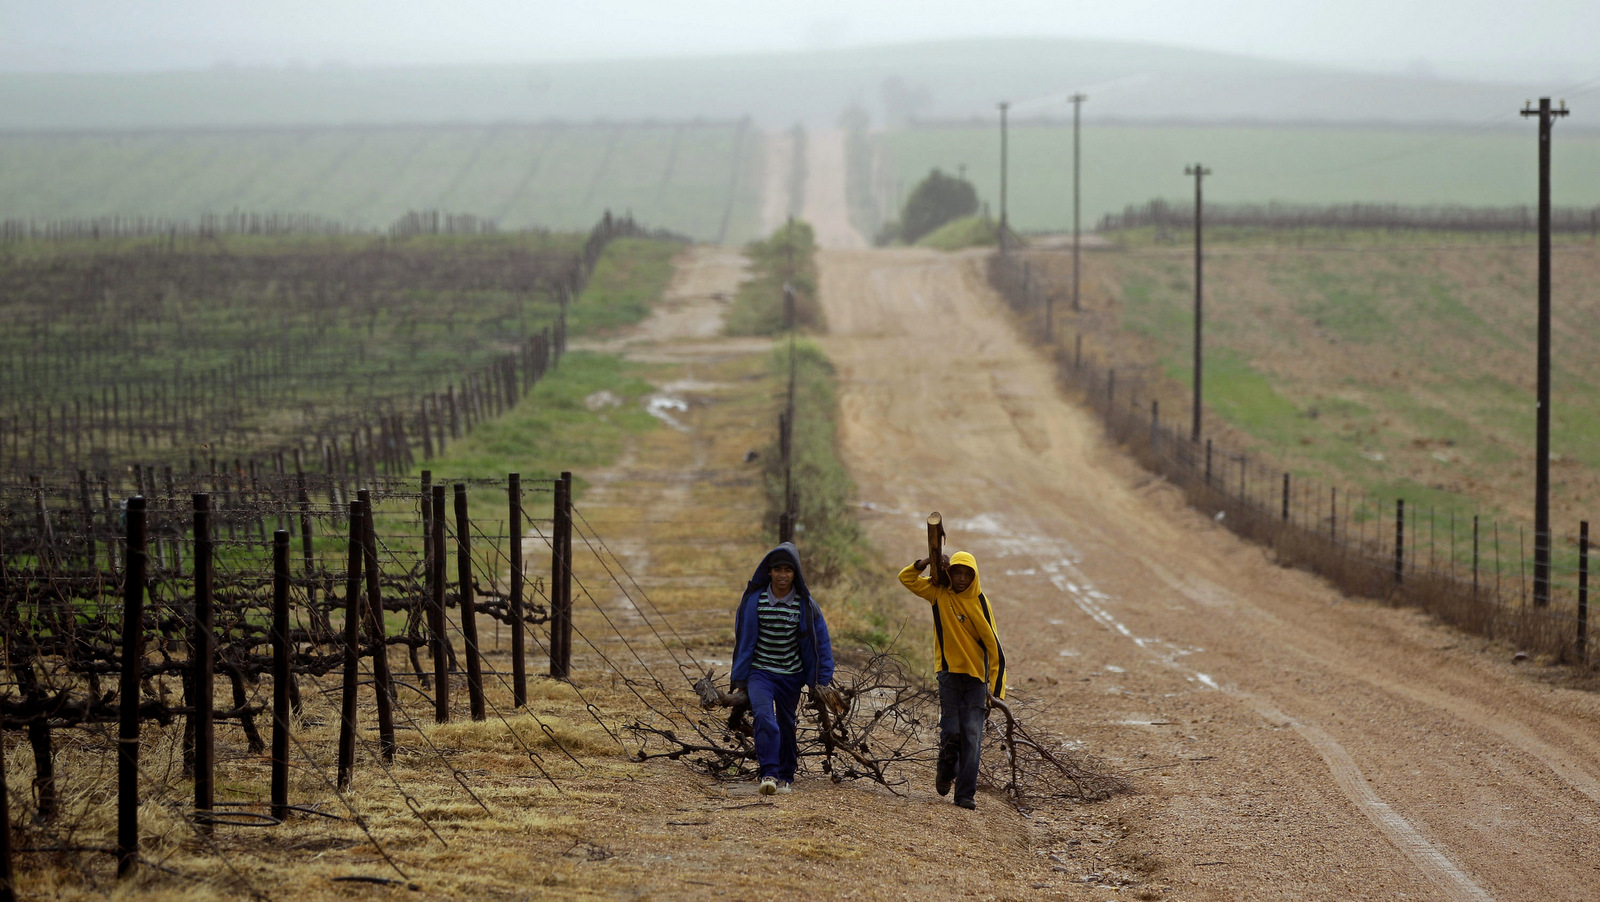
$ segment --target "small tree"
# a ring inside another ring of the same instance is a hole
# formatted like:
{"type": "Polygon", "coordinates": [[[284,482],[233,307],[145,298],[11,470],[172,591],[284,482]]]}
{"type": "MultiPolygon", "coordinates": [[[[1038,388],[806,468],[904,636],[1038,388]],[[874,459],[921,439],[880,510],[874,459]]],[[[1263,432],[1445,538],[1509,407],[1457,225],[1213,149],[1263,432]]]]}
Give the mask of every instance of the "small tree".
{"type": "Polygon", "coordinates": [[[906,243],[914,243],[923,236],[956,219],[973,215],[978,211],[978,200],[976,191],[972,184],[964,179],[947,176],[935,167],[925,179],[914,188],[906,202],[902,215],[901,236],[906,243]]]}

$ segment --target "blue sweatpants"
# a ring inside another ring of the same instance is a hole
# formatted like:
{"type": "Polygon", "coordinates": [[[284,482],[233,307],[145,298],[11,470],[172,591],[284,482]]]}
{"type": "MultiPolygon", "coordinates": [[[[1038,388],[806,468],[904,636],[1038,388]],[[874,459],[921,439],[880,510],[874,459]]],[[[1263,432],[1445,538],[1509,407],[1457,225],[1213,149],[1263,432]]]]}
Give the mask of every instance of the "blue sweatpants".
{"type": "Polygon", "coordinates": [[[801,689],[805,685],[802,674],[776,674],[753,668],[749,673],[747,689],[751,704],[754,723],[754,740],[761,778],[769,777],[789,782],[793,781],[798,761],[798,751],[796,739],[797,708],[801,689]]]}

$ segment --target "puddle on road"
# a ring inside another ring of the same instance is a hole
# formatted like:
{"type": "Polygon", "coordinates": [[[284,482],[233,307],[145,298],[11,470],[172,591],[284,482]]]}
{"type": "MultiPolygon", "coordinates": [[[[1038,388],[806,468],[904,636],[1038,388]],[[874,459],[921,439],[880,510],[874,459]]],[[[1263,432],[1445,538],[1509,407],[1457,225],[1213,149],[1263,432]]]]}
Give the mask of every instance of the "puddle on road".
{"type": "Polygon", "coordinates": [[[645,409],[651,415],[659,419],[670,427],[682,432],[690,432],[689,428],[674,416],[672,412],[685,413],[690,409],[688,403],[680,398],[660,394],[648,396],[645,401],[645,409]]]}

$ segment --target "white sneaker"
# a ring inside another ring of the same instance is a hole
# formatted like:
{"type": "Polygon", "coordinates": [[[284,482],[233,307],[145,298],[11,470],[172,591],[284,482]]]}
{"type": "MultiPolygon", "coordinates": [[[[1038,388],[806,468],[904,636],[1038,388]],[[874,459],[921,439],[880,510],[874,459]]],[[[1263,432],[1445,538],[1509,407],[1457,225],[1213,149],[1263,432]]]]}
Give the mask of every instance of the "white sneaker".
{"type": "MultiPolygon", "coordinates": [[[[768,777],[762,779],[759,785],[758,792],[763,795],[772,795],[779,791],[779,783],[776,779],[768,777]]],[[[784,784],[785,788],[788,785],[784,784]]]]}
{"type": "Polygon", "coordinates": [[[776,792],[780,794],[787,794],[792,792],[792,782],[779,780],[776,784],[776,792]]]}

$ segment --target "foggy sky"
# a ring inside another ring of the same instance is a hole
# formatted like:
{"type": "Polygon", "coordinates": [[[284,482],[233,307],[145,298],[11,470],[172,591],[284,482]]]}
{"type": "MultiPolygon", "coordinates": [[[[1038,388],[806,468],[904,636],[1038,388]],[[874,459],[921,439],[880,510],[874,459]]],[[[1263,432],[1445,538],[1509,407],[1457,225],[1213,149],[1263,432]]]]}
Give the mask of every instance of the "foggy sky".
{"type": "Polygon", "coordinates": [[[1581,0],[1140,0],[1012,0],[984,4],[963,0],[814,0],[799,5],[750,0],[574,0],[562,3],[486,0],[0,0],[0,71],[99,71],[204,68],[214,66],[367,66],[493,64],[624,57],[666,57],[776,52],[959,38],[1029,36],[1148,42],[1369,70],[1488,80],[1577,82],[1600,77],[1600,3],[1581,0]]]}

